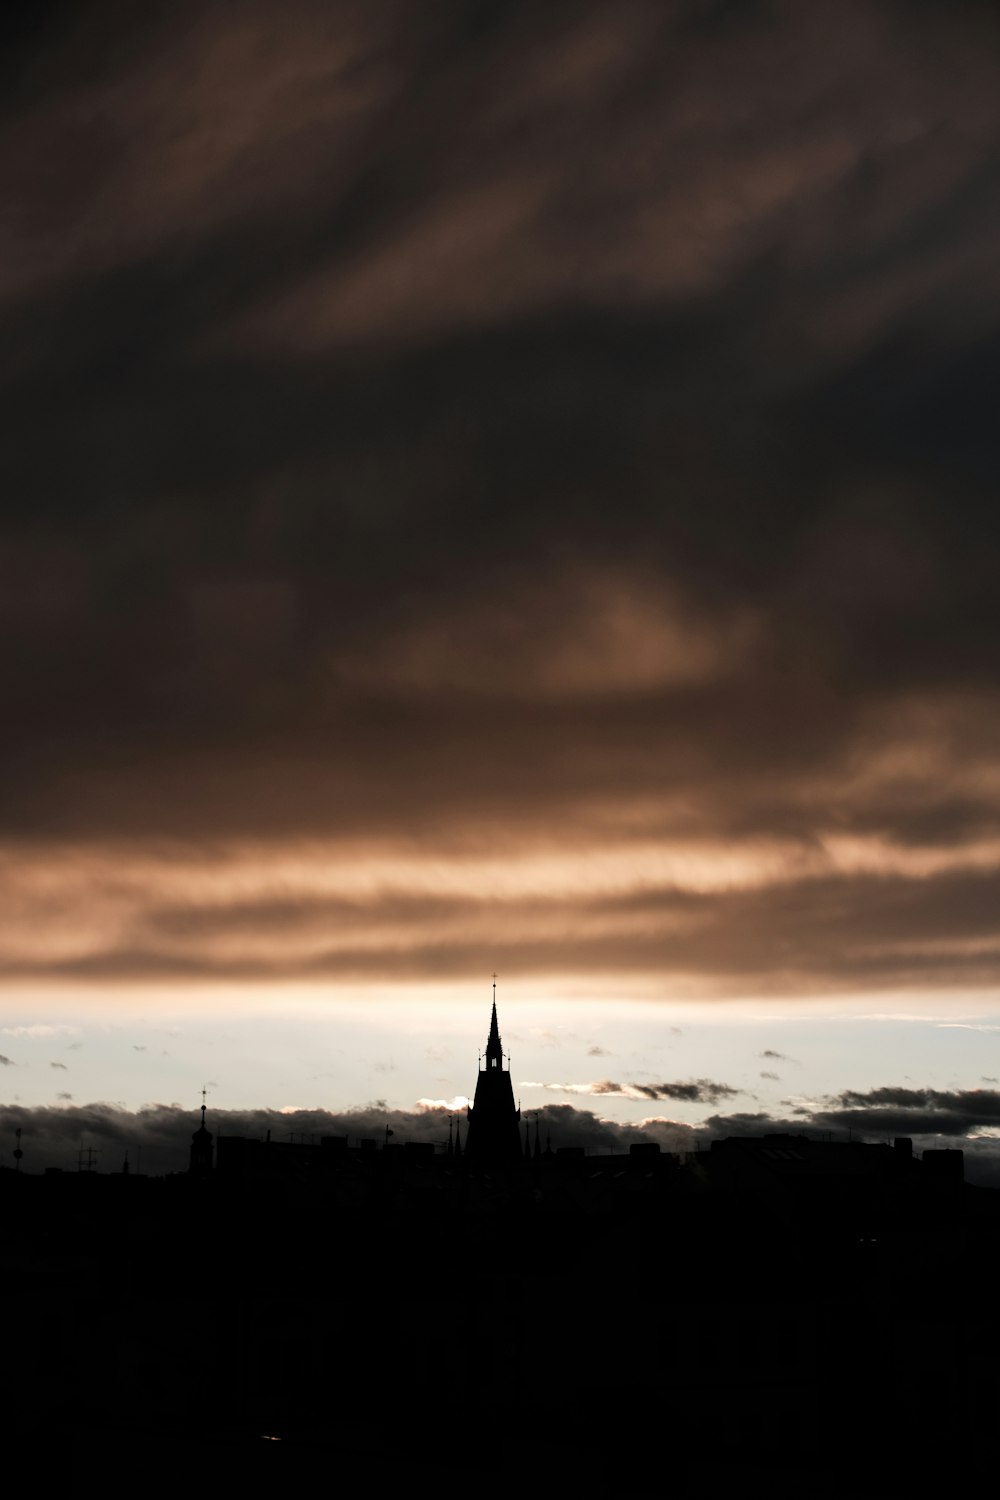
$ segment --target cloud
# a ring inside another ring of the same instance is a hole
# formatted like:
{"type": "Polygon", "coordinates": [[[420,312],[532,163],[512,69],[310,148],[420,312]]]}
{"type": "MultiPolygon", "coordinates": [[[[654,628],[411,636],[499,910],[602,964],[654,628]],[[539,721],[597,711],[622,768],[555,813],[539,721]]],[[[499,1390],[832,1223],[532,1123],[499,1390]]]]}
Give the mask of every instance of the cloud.
{"type": "Polygon", "coordinates": [[[787,1056],[771,1049],[766,1049],[758,1055],[762,1058],[772,1060],[788,1061],[787,1056]]]}
{"type": "Polygon", "coordinates": [[[709,1116],[701,1123],[700,1132],[707,1138],[735,1135],[749,1135],[758,1136],[771,1133],[789,1133],[808,1132],[811,1122],[799,1118],[791,1119],[774,1116],[765,1111],[752,1112],[738,1112],[730,1114],[709,1116]]]}
{"type": "Polygon", "coordinates": [[[452,1100],[425,1098],[421,1098],[416,1101],[417,1107],[420,1111],[441,1112],[452,1114],[464,1111],[471,1102],[466,1095],[456,1095],[452,1100]]]}
{"type": "Polygon", "coordinates": [[[76,1034],[80,1028],[69,1025],[55,1025],[39,1023],[31,1025],[23,1025],[0,1028],[2,1034],[15,1037],[35,1039],[76,1034]]]}
{"type": "Polygon", "coordinates": [[[912,1138],[919,1149],[959,1145],[971,1154],[970,1180],[1000,1185],[1000,1153],[988,1137],[978,1138],[978,1132],[1000,1130],[1000,1092],[986,1089],[952,1090],[886,1085],[862,1091],[847,1090],[818,1102],[787,1103],[791,1115],[779,1118],[763,1112],[709,1116],[700,1128],[709,1135],[778,1133],[799,1132],[884,1141],[887,1137],[902,1136],[912,1138]]]}
{"type": "Polygon", "coordinates": [[[886,1086],[865,1091],[845,1091],[813,1111],[814,1119],[833,1126],[883,1134],[963,1136],[979,1128],[1000,1125],[1000,1094],[996,1090],[982,1089],[952,1091],[886,1086]]]}
{"type": "Polygon", "coordinates": [[[485,947],[512,974],[652,976],[668,990],[712,996],[995,987],[999,975],[1000,801],[995,769],[1000,523],[991,497],[999,453],[990,395],[1000,370],[994,167],[998,23],[988,6],[813,4],[691,10],[584,0],[551,20],[522,5],[494,8],[489,26],[371,6],[226,11],[182,4],[156,32],[98,0],[87,14],[88,51],[69,9],[24,41],[23,76],[0,121],[0,187],[11,211],[0,296],[7,415],[0,585],[6,762],[0,797],[0,941],[4,977],[127,986],[139,981],[440,980],[479,973],[485,947]]]}
{"type": "Polygon", "coordinates": [[[724,1084],[704,1079],[691,1082],[679,1083],[636,1084],[632,1086],[638,1095],[652,1100],[661,1099],[670,1099],[689,1103],[700,1102],[715,1104],[721,1099],[737,1096],[742,1091],[724,1084]]]}
{"type": "Polygon", "coordinates": [[[71,1093],[63,1092],[58,1092],[56,1098],[61,1101],[71,1101],[73,1097],[71,1093]]]}
{"type": "MultiPolygon", "coordinates": [[[[175,1105],[151,1104],[133,1112],[109,1103],[80,1105],[61,1100],[59,1108],[0,1105],[0,1128],[11,1131],[21,1127],[25,1171],[38,1172],[48,1165],[75,1169],[81,1143],[94,1148],[98,1171],[117,1171],[124,1151],[129,1149],[132,1169],[160,1173],[187,1170],[191,1136],[200,1116],[175,1105]]],[[[353,1144],[364,1137],[381,1141],[388,1124],[395,1143],[413,1140],[447,1145],[449,1115],[461,1111],[467,1101],[458,1095],[454,1100],[424,1100],[412,1111],[391,1109],[380,1099],[341,1113],[306,1109],[209,1111],[208,1123],[214,1134],[245,1135],[262,1140],[270,1129],[273,1140],[316,1139],[324,1135],[347,1136],[353,1144]]],[[[655,1116],[637,1125],[622,1125],[570,1105],[558,1104],[524,1112],[533,1125],[537,1116],[543,1148],[549,1136],[553,1147],[582,1144],[588,1151],[623,1150],[634,1140],[657,1139],[668,1151],[693,1149],[692,1127],[655,1116]]]]}
{"type": "Polygon", "coordinates": [[[594,1057],[603,1057],[611,1055],[606,1049],[596,1044],[587,1048],[587,1055],[594,1057]]]}
{"type": "Polygon", "coordinates": [[[67,1065],[57,1061],[51,1061],[49,1064],[51,1068],[59,1070],[68,1071],[67,1065]]]}
{"type": "MultiPolygon", "coordinates": [[[[633,1123],[620,1123],[569,1103],[549,1103],[522,1111],[533,1132],[537,1117],[543,1149],[549,1136],[552,1147],[581,1146],[590,1153],[625,1152],[633,1141],[658,1140],[664,1150],[687,1153],[708,1145],[712,1139],[736,1134],[799,1133],[846,1138],[848,1131],[883,1141],[888,1132],[912,1136],[917,1152],[944,1144],[963,1147],[968,1180],[1000,1187],[1000,1151],[995,1140],[974,1134],[981,1126],[997,1125],[1000,1097],[983,1091],[959,1091],[954,1094],[888,1088],[844,1095],[855,1102],[850,1119],[822,1105],[813,1110],[799,1106],[788,1116],[759,1111],[711,1115],[697,1126],[654,1114],[633,1123]],[[895,1130],[882,1113],[894,1107],[899,1123],[915,1127],[895,1130]],[[966,1133],[956,1127],[961,1113],[966,1133]]],[[[48,1165],[75,1169],[81,1143],[95,1148],[98,1171],[116,1171],[126,1148],[133,1166],[156,1174],[186,1170],[191,1136],[200,1118],[197,1112],[155,1103],[134,1111],[109,1103],[76,1105],[60,1094],[58,1108],[0,1105],[0,1129],[10,1134],[21,1127],[25,1171],[38,1172],[48,1165]]],[[[447,1144],[447,1117],[463,1109],[464,1095],[451,1099],[422,1099],[413,1111],[393,1109],[380,1099],[341,1113],[313,1109],[209,1111],[208,1123],[213,1132],[264,1139],[269,1129],[275,1141],[333,1135],[381,1140],[388,1125],[396,1142],[412,1139],[447,1144]]]]}
{"type": "Polygon", "coordinates": [[[567,1104],[547,1104],[536,1110],[524,1111],[522,1117],[530,1120],[532,1141],[534,1137],[534,1119],[538,1117],[540,1142],[544,1150],[547,1143],[555,1150],[562,1147],[580,1147],[593,1154],[610,1152],[625,1153],[631,1143],[654,1140],[658,1142],[663,1150],[684,1153],[695,1149],[695,1132],[691,1126],[660,1116],[652,1116],[631,1125],[604,1119],[590,1111],[567,1104]]]}
{"type": "MultiPolygon", "coordinates": [[[[774,871],[753,877],[752,866],[726,874],[728,854],[714,844],[691,848],[670,880],[655,879],[656,865],[677,860],[648,842],[635,848],[617,845],[584,862],[590,887],[577,884],[580,860],[569,851],[533,857],[510,843],[491,860],[452,847],[432,862],[391,849],[282,847],[266,865],[259,852],[212,852],[207,865],[176,848],[171,858],[107,853],[114,911],[104,909],[103,880],[44,855],[23,858],[17,879],[25,912],[36,881],[61,890],[57,930],[51,932],[56,957],[38,946],[7,952],[0,968],[6,975],[124,983],[153,977],[256,981],[331,978],[364,982],[457,979],[477,972],[487,940],[512,975],[557,975],[572,970],[660,978],[706,994],[805,994],[899,987],[985,986],[994,960],[993,913],[1000,894],[1000,873],[988,867],[919,874],[874,873],[853,868],[831,869],[829,856],[777,854],[774,871]],[[151,891],[184,882],[197,894],[185,904],[150,905],[151,891]],[[233,899],[233,884],[260,887],[260,897],[233,899]],[[268,894],[280,880],[287,887],[280,899],[268,894]]],[[[28,926],[41,933],[52,919],[40,905],[28,926]]]]}
{"type": "Polygon", "coordinates": [[[716,1103],[721,1099],[738,1095],[741,1091],[721,1083],[701,1079],[697,1081],[648,1084],[602,1080],[586,1083],[542,1083],[522,1080],[522,1088],[540,1088],[552,1091],[573,1094],[591,1095],[595,1097],[608,1096],[651,1101],[666,1099],[687,1103],[716,1103]]]}
{"type": "Polygon", "coordinates": [[[759,1075],[761,1079],[764,1079],[772,1081],[780,1081],[780,1077],[776,1073],[769,1071],[761,1071],[759,1075]]]}

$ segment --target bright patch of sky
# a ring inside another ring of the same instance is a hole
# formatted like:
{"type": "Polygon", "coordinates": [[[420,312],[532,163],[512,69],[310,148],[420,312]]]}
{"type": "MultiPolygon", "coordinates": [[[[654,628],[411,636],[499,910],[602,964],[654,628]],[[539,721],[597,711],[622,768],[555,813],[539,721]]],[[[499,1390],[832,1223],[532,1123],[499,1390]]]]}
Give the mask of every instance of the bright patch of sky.
{"type": "MultiPolygon", "coordinates": [[[[331,987],[154,989],[108,1001],[66,990],[7,994],[0,1005],[0,1051],[12,1061],[2,1074],[7,1101],[52,1106],[69,1092],[75,1103],[107,1100],[132,1108],[156,1102],[198,1106],[203,1086],[215,1107],[324,1107],[336,1111],[383,1100],[389,1108],[412,1109],[428,1099],[454,1101],[474,1094],[479,1051],[486,1045],[492,992],[487,981],[476,994],[466,985],[369,990],[331,987]]],[[[550,986],[548,994],[520,981],[497,989],[502,1044],[511,1055],[514,1088],[525,1111],[563,1099],[614,1120],[635,1121],[658,1112],[691,1124],[717,1113],[762,1113],[781,1116],[840,1092],[896,1085],[945,1089],[987,1087],[1000,1076],[1000,1007],[993,996],[864,998],[830,1001],[711,1003],[593,996],[593,983],[550,986]],[[643,1098],[641,1087],[699,1081],[721,1084],[738,1091],[717,1101],[643,1098]]]]}

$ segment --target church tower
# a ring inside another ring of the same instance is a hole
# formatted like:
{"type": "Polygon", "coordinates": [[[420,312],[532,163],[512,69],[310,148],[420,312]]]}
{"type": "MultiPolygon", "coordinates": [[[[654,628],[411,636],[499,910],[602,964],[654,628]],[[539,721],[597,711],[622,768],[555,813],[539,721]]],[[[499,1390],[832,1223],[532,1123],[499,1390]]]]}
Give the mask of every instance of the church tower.
{"type": "Polygon", "coordinates": [[[520,1111],[515,1104],[509,1068],[509,1057],[503,1052],[498,1026],[494,981],[494,995],[490,1029],[485,1055],[481,1058],[473,1105],[469,1105],[466,1155],[476,1164],[495,1164],[520,1161],[522,1157],[519,1129],[520,1111]]]}
{"type": "Polygon", "coordinates": [[[206,1105],[204,1101],[204,1089],[201,1110],[201,1123],[192,1136],[189,1171],[192,1176],[203,1177],[211,1174],[213,1165],[213,1135],[208,1130],[205,1123],[206,1105]]]}

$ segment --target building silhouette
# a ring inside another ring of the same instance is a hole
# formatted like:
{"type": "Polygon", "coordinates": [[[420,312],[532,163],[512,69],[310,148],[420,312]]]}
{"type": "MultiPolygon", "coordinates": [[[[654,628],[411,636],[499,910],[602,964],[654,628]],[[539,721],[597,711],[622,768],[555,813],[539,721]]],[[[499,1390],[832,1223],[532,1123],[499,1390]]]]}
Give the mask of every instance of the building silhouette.
{"type": "Polygon", "coordinates": [[[498,1026],[494,982],[494,995],[490,1028],[485,1054],[481,1058],[473,1105],[468,1106],[467,1156],[473,1164],[497,1164],[519,1162],[523,1157],[520,1135],[520,1110],[515,1103],[509,1068],[509,1055],[503,1052],[498,1026]]]}
{"type": "Polygon", "coordinates": [[[190,1149],[189,1171],[192,1176],[207,1177],[213,1170],[213,1135],[207,1128],[205,1123],[206,1105],[203,1098],[201,1109],[201,1121],[199,1127],[193,1132],[190,1149]]]}

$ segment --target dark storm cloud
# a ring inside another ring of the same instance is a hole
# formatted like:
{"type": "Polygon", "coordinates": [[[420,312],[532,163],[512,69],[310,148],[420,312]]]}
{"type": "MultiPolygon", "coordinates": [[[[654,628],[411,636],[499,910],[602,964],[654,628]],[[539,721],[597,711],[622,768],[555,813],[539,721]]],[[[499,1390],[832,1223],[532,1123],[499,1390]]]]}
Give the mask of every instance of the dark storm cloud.
{"type": "Polygon", "coordinates": [[[650,1085],[640,1084],[630,1085],[636,1093],[651,1100],[672,1100],[684,1102],[701,1102],[716,1104],[721,1099],[737,1096],[741,1091],[730,1086],[708,1080],[703,1079],[691,1082],[658,1083],[650,1085]]]}
{"type": "Polygon", "coordinates": [[[1000,1182],[1000,1152],[995,1141],[977,1132],[1000,1130],[1000,1093],[994,1090],[946,1090],[885,1086],[865,1091],[847,1090],[832,1098],[809,1105],[795,1105],[784,1119],[764,1113],[717,1114],[705,1120],[700,1129],[715,1137],[733,1134],[792,1133],[880,1140],[893,1136],[912,1137],[920,1149],[960,1145],[970,1153],[972,1179],[992,1185],[1000,1182]]]}
{"type": "Polygon", "coordinates": [[[812,1117],[807,1110],[799,1110],[792,1118],[772,1116],[764,1113],[742,1113],[712,1116],[698,1127],[697,1136],[705,1145],[714,1139],[738,1135],[760,1136],[764,1134],[803,1135],[816,1139],[854,1139],[883,1144],[888,1136],[901,1135],[911,1139],[917,1156],[927,1150],[960,1148],[963,1152],[966,1180],[980,1186],[1000,1188],[1000,1148],[996,1139],[982,1138],[941,1128],[941,1115],[932,1113],[919,1120],[916,1116],[900,1119],[896,1126],[890,1117],[880,1118],[876,1111],[862,1111],[860,1119],[835,1119],[821,1112],[812,1117]]]}
{"type": "MultiPolygon", "coordinates": [[[[837,840],[874,841],[901,859],[941,855],[941,868],[789,877],[704,895],[656,888],[599,905],[639,931],[540,937],[510,908],[496,962],[519,969],[667,970],[779,988],[996,983],[1000,952],[993,938],[1000,814],[995,775],[1000,524],[992,497],[998,454],[992,395],[1000,368],[998,19],[988,7],[861,3],[529,5],[296,4],[281,8],[88,9],[86,22],[59,8],[11,36],[0,118],[0,178],[11,234],[0,283],[5,518],[0,536],[0,677],[6,709],[0,823],[13,845],[113,847],[187,842],[206,863],[251,840],[264,864],[288,840],[396,840],[434,854],[472,840],[512,854],[531,843],[569,849],[640,837],[738,848],[777,837],[804,859],[837,840]]],[[[481,945],[448,930],[415,944],[372,944],[371,924],[417,931],[497,914],[488,904],[388,895],[380,915],[353,901],[179,902],[155,893],[108,942],[4,945],[4,971],[86,977],[440,977],[480,967],[481,945]],[[326,919],[346,935],[336,949],[277,942],[326,919]],[[277,936],[271,952],[234,953],[241,932],[277,936]]]]}
{"type": "Polygon", "coordinates": [[[839,1127],[907,1135],[938,1134],[944,1136],[965,1136],[980,1128],[1000,1128],[1000,1092],[983,1089],[952,1091],[883,1087],[863,1092],[845,1091],[827,1106],[814,1112],[814,1119],[839,1127]]]}
{"type": "MultiPolygon", "coordinates": [[[[57,1107],[0,1106],[0,1126],[9,1135],[21,1128],[25,1170],[36,1172],[49,1165],[75,1169],[81,1147],[93,1147],[98,1171],[118,1171],[127,1150],[132,1168],[158,1173],[185,1170],[197,1116],[174,1105],[151,1105],[133,1112],[107,1102],[76,1106],[65,1100],[57,1107]]],[[[806,1110],[784,1118],[762,1112],[712,1115],[696,1127],[656,1116],[631,1124],[606,1120],[587,1109],[560,1103],[524,1111],[532,1141],[537,1117],[541,1147],[582,1146],[588,1153],[625,1152],[633,1141],[656,1140],[667,1150],[687,1154],[717,1138],[738,1134],[799,1133],[847,1138],[848,1124],[820,1111],[811,1117],[806,1110]]],[[[319,1109],[290,1111],[260,1110],[211,1111],[209,1122],[214,1133],[280,1140],[317,1140],[324,1135],[347,1136],[353,1144],[364,1137],[381,1141],[388,1124],[394,1143],[416,1140],[447,1145],[449,1110],[430,1107],[411,1111],[389,1109],[382,1100],[340,1114],[319,1109]]],[[[869,1123],[852,1126],[855,1137],[882,1140],[892,1133],[913,1136],[917,1152],[945,1145],[963,1147],[968,1180],[1000,1186],[1000,1153],[995,1142],[953,1130],[947,1120],[952,1106],[945,1103],[923,1112],[923,1128],[917,1128],[914,1115],[900,1117],[901,1129],[885,1122],[878,1105],[858,1111],[869,1123]]],[[[967,1102],[977,1091],[954,1096],[971,1132],[984,1118],[984,1108],[967,1102]]],[[[924,1097],[947,1099],[930,1091],[917,1091],[924,1097]]],[[[989,1116],[996,1121],[996,1095],[989,1116]]]]}
{"type": "Polygon", "coordinates": [[[708,1137],[723,1137],[731,1135],[754,1135],[808,1131],[810,1123],[800,1118],[791,1120],[773,1116],[764,1112],[737,1112],[732,1114],[708,1116],[702,1123],[700,1128],[708,1137]]]}
{"type": "Polygon", "coordinates": [[[13,1060],[4,1055],[0,1054],[0,1066],[14,1066],[13,1060]]]}
{"type": "Polygon", "coordinates": [[[723,1084],[704,1079],[694,1081],[647,1084],[606,1080],[587,1083],[546,1083],[529,1086],[545,1088],[552,1091],[595,1096],[621,1097],[648,1101],[671,1100],[687,1103],[702,1102],[716,1104],[721,1099],[738,1095],[742,1091],[723,1084]]]}
{"type": "Polygon", "coordinates": [[[553,1150],[569,1146],[583,1147],[588,1153],[625,1152],[634,1141],[658,1141],[663,1150],[684,1153],[695,1150],[696,1131],[691,1126],[666,1119],[652,1118],[636,1123],[621,1123],[600,1118],[590,1111],[567,1104],[550,1104],[522,1112],[530,1127],[530,1139],[534,1142],[534,1120],[538,1118],[540,1144],[544,1150],[548,1143],[553,1150]]]}
{"type": "MultiPolygon", "coordinates": [[[[68,1107],[30,1108],[13,1105],[0,1106],[4,1128],[23,1128],[26,1169],[37,1171],[48,1165],[75,1166],[81,1144],[94,1147],[99,1171],[118,1171],[125,1150],[130,1150],[133,1171],[137,1165],[137,1151],[141,1152],[140,1168],[156,1173],[186,1170],[192,1133],[199,1118],[175,1105],[155,1104],[132,1112],[109,1102],[68,1107]]],[[[447,1116],[434,1111],[408,1112],[388,1109],[379,1102],[339,1114],[320,1109],[289,1112],[263,1109],[248,1111],[211,1111],[212,1132],[263,1139],[270,1129],[274,1140],[317,1139],[322,1135],[348,1135],[354,1140],[368,1136],[382,1137],[387,1123],[398,1139],[447,1141],[447,1116]]]]}
{"type": "MultiPolygon", "coordinates": [[[[0,1104],[0,1126],[10,1134],[21,1128],[25,1170],[37,1173],[47,1166],[76,1167],[81,1146],[93,1147],[98,1171],[119,1171],[126,1150],[130,1153],[130,1168],[159,1173],[187,1170],[190,1140],[199,1118],[175,1105],[151,1105],[132,1112],[109,1102],[96,1104],[33,1108],[0,1104]]],[[[210,1111],[209,1122],[214,1134],[241,1135],[263,1140],[270,1131],[273,1141],[317,1140],[324,1135],[347,1136],[352,1145],[364,1138],[384,1140],[387,1125],[396,1144],[409,1140],[432,1142],[444,1147],[448,1139],[449,1110],[429,1108],[407,1111],[387,1108],[382,1100],[340,1113],[321,1110],[210,1111]]],[[[582,1146],[590,1152],[623,1151],[635,1140],[657,1139],[666,1150],[683,1151],[694,1149],[692,1128],[672,1121],[652,1119],[637,1126],[606,1121],[587,1110],[561,1104],[530,1111],[531,1129],[537,1117],[542,1147],[582,1146]]]]}

